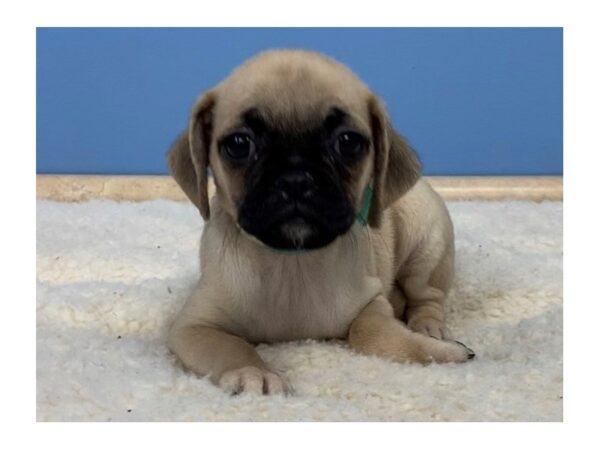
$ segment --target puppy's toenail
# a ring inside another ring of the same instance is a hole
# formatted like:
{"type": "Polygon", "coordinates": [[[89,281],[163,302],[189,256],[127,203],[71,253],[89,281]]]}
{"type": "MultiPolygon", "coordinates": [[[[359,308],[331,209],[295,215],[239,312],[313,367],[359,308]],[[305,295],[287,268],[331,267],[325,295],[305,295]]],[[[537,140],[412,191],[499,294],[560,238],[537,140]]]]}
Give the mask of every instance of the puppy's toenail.
{"type": "Polygon", "coordinates": [[[463,347],[467,350],[467,358],[469,359],[473,359],[476,355],[474,351],[461,342],[456,340],[453,342],[455,342],[463,347]]]}

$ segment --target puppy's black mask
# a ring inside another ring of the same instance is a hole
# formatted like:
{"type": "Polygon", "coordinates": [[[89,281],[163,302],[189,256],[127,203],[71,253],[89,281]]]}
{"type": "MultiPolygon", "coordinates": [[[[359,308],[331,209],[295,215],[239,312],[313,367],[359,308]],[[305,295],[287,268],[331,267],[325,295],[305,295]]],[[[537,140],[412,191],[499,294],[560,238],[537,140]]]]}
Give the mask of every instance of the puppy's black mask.
{"type": "Polygon", "coordinates": [[[240,126],[219,140],[219,151],[223,159],[234,170],[242,170],[246,193],[238,205],[238,222],[242,229],[268,246],[280,250],[316,249],[326,246],[350,229],[355,219],[356,212],[346,190],[354,170],[369,150],[369,139],[348,124],[348,116],[342,109],[333,107],[325,119],[318,123],[283,127],[272,126],[256,107],[243,114],[240,126]]]}

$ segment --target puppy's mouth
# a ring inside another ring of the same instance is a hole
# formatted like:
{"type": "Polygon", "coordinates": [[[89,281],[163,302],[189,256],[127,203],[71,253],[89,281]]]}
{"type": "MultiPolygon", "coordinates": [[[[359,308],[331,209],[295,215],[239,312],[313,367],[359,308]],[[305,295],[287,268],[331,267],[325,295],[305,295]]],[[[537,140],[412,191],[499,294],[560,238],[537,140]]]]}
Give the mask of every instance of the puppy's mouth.
{"type": "Polygon", "coordinates": [[[238,218],[239,225],[243,230],[256,238],[267,246],[277,250],[289,251],[300,250],[312,250],[324,247],[331,243],[339,236],[348,231],[354,221],[354,214],[343,207],[337,208],[338,212],[330,211],[326,212],[306,203],[298,202],[288,202],[271,208],[267,211],[263,208],[256,209],[242,206],[238,218]]]}
{"type": "Polygon", "coordinates": [[[297,217],[281,225],[280,229],[283,236],[287,237],[295,249],[302,249],[304,244],[307,240],[315,231],[311,224],[301,217],[297,217]]]}

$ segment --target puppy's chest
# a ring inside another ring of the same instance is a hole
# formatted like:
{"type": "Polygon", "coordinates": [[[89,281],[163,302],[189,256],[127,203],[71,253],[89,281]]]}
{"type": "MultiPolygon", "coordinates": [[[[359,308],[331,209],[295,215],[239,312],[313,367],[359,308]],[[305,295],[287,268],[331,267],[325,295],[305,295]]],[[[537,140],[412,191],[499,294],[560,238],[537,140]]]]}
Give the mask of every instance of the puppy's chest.
{"type": "Polygon", "coordinates": [[[315,258],[304,259],[288,256],[252,268],[255,282],[249,291],[241,294],[237,320],[246,338],[256,342],[270,342],[302,339],[341,338],[345,337],[351,322],[381,288],[378,278],[368,276],[366,269],[360,260],[346,261],[328,261],[315,258]]]}

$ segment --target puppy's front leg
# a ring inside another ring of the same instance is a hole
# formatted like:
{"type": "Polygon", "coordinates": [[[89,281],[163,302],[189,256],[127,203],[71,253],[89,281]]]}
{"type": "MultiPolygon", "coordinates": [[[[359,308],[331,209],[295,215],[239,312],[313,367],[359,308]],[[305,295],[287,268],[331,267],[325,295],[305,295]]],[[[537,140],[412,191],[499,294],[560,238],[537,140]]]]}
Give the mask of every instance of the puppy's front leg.
{"type": "Polygon", "coordinates": [[[419,362],[423,364],[433,362],[463,362],[474,357],[474,352],[458,342],[438,340],[410,330],[401,322],[395,318],[392,306],[387,299],[380,294],[366,306],[352,323],[349,331],[348,342],[353,349],[360,353],[377,356],[399,362],[419,362]]]}
{"type": "Polygon", "coordinates": [[[452,339],[445,323],[444,303],[451,285],[454,272],[454,246],[451,240],[446,244],[447,248],[438,262],[434,256],[438,250],[435,246],[430,244],[430,248],[421,249],[421,255],[413,260],[409,275],[399,282],[406,300],[405,316],[407,325],[411,330],[439,339],[452,339]]]}
{"type": "Polygon", "coordinates": [[[168,340],[168,345],[171,351],[178,357],[185,367],[200,375],[209,375],[211,381],[230,393],[252,392],[262,394],[281,394],[290,392],[290,387],[280,375],[269,369],[253,347],[240,337],[229,334],[221,329],[202,325],[180,325],[176,323],[170,333],[168,340]]]}
{"type": "Polygon", "coordinates": [[[407,300],[405,314],[407,325],[412,330],[437,339],[450,339],[450,334],[445,324],[444,303],[446,297],[446,293],[440,289],[429,285],[426,279],[419,277],[412,277],[405,281],[403,288],[407,300]]]}

